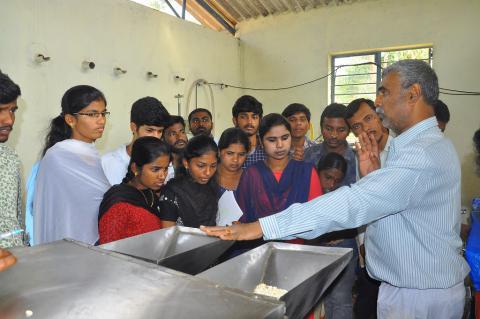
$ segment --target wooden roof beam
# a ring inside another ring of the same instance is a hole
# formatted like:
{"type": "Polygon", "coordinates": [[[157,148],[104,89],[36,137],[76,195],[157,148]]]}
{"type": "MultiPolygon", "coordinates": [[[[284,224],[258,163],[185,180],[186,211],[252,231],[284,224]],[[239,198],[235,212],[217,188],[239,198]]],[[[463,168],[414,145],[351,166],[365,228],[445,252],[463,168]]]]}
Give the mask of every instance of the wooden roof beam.
{"type": "Polygon", "coordinates": [[[238,16],[238,12],[230,6],[229,5],[227,9],[224,2],[226,1],[213,0],[207,1],[224,16],[226,20],[228,20],[234,27],[237,23],[237,18],[236,18],[230,13],[233,9],[238,16]]]}

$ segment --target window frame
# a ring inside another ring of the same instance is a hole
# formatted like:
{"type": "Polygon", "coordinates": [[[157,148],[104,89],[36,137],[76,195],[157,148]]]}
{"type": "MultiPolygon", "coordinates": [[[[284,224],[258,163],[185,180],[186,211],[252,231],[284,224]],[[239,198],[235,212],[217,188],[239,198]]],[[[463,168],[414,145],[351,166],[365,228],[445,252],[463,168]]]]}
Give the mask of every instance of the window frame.
{"type": "MultiPolygon", "coordinates": [[[[398,52],[410,50],[429,49],[428,56],[429,56],[428,61],[431,67],[433,63],[433,45],[423,45],[421,46],[416,46],[397,48],[393,48],[380,50],[358,51],[360,52],[347,53],[331,54],[330,59],[331,70],[332,70],[330,78],[330,103],[336,102],[335,97],[335,87],[336,80],[335,63],[335,59],[340,58],[350,57],[369,56],[374,56],[374,64],[381,65],[382,53],[394,52],[398,52]]],[[[377,67],[376,76],[376,87],[378,88],[381,82],[382,68],[377,67]]],[[[369,83],[363,83],[358,85],[367,84],[371,84],[369,83]]],[[[354,95],[359,95],[357,94],[351,94],[354,95]]]]}

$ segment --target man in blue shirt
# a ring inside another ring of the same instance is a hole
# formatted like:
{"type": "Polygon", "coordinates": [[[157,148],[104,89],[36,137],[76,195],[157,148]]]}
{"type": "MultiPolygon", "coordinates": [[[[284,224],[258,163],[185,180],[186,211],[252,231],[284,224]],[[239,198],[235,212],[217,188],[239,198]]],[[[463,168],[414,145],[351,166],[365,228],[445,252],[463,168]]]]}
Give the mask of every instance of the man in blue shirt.
{"type": "Polygon", "coordinates": [[[376,101],[379,111],[383,116],[383,124],[396,133],[397,137],[393,139],[385,165],[380,169],[378,149],[374,136],[369,136],[364,132],[360,135],[359,166],[362,178],[350,187],[344,187],[303,204],[294,204],[282,212],[260,219],[255,223],[228,226],[224,228],[215,227],[205,230],[210,234],[226,239],[247,240],[262,237],[266,240],[295,237],[312,238],[324,233],[368,224],[365,238],[366,260],[367,270],[371,277],[381,282],[377,304],[378,318],[461,318],[464,306],[465,290],[463,282],[470,269],[461,254],[462,242],[460,238],[460,163],[452,143],[444,137],[439,128],[432,105],[438,98],[439,90],[437,76],[428,64],[418,60],[404,60],[392,64],[384,70],[376,101]]]}
{"type": "Polygon", "coordinates": [[[349,127],[345,119],[346,109],[345,105],[337,103],[332,103],[325,108],[321,115],[320,122],[321,131],[324,141],[320,144],[314,145],[305,150],[304,157],[304,161],[312,163],[317,166],[319,161],[329,153],[334,152],[344,157],[347,162],[347,170],[341,186],[353,184],[356,180],[356,174],[355,155],[352,149],[348,144],[346,139],[350,132],[349,127]]]}

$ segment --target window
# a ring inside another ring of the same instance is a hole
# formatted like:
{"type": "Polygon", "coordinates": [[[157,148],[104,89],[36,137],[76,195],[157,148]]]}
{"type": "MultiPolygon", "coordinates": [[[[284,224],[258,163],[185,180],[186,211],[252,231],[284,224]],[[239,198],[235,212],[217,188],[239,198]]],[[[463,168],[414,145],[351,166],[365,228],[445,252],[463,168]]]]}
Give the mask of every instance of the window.
{"type": "Polygon", "coordinates": [[[423,60],[432,65],[432,47],[426,47],[422,48],[418,48],[398,50],[369,52],[346,55],[332,55],[332,70],[339,69],[331,75],[331,101],[337,103],[348,104],[353,100],[359,98],[367,98],[375,101],[377,87],[378,87],[381,81],[381,68],[376,67],[380,64],[383,68],[397,61],[405,59],[418,59],[423,60]]]}
{"type": "MultiPolygon", "coordinates": [[[[182,6],[174,0],[168,0],[168,2],[164,0],[130,0],[143,5],[157,10],[170,15],[175,16],[175,13],[169,5],[170,4],[177,13],[181,16],[182,10],[182,6]]],[[[185,13],[185,20],[195,23],[200,25],[201,23],[187,11],[185,13]]]]}

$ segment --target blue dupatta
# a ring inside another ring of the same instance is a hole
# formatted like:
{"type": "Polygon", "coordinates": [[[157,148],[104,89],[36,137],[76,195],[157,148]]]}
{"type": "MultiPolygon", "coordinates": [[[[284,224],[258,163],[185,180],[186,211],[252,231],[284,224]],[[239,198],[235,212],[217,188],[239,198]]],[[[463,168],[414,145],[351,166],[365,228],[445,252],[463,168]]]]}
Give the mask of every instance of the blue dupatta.
{"type": "Polygon", "coordinates": [[[295,203],[303,203],[308,201],[313,164],[294,160],[290,160],[283,172],[279,181],[277,181],[272,171],[267,166],[264,161],[259,161],[250,167],[243,173],[234,196],[243,212],[240,222],[252,222],[283,210],[295,203]]]}

